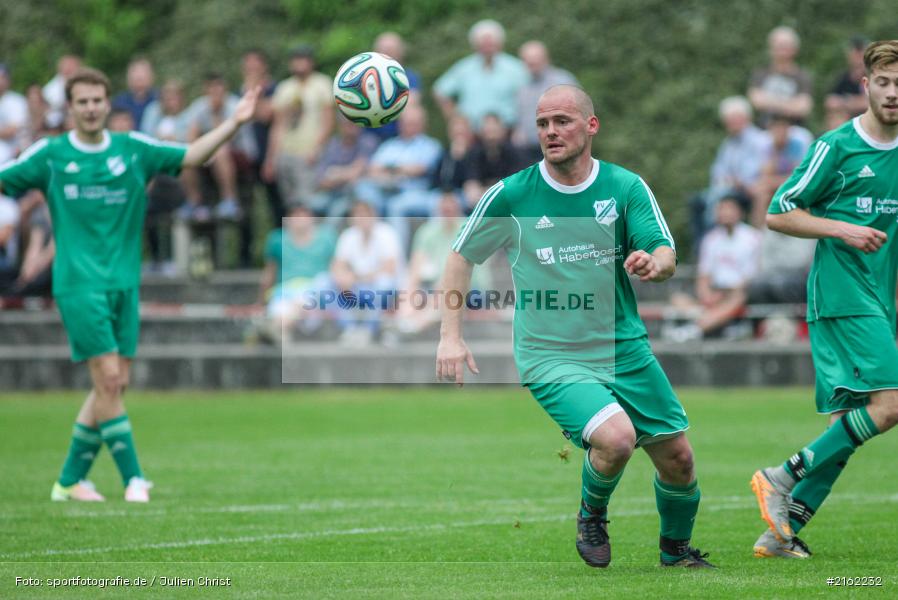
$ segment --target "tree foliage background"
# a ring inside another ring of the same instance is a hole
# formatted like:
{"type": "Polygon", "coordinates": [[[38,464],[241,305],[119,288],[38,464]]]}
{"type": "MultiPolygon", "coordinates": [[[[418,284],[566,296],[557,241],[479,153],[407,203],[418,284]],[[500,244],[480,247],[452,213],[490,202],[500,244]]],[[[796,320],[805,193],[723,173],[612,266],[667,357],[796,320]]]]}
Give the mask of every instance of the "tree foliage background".
{"type": "MultiPolygon", "coordinates": [[[[479,18],[494,18],[506,25],[506,49],[513,52],[527,39],[542,39],[549,47],[555,63],[572,71],[595,99],[602,126],[595,145],[599,155],[641,173],[655,190],[676,233],[684,238],[687,196],[707,183],[708,167],[723,133],[716,120],[716,109],[720,98],[745,91],[750,71],[766,62],[765,39],[770,29],[783,23],[795,27],[802,37],[801,64],[814,73],[817,102],[812,127],[819,133],[821,98],[843,66],[845,42],[851,34],[862,33],[872,39],[894,37],[894,3],[890,0],[620,0],[573,0],[532,3],[498,0],[216,0],[201,2],[186,0],[51,0],[44,2],[0,0],[0,58],[12,67],[14,88],[50,79],[57,57],[69,51],[83,56],[89,64],[105,70],[121,86],[127,61],[136,54],[146,55],[156,63],[159,78],[180,77],[198,94],[201,75],[211,70],[224,72],[237,85],[240,53],[251,47],[263,48],[272,58],[275,75],[283,76],[286,52],[298,42],[311,43],[318,47],[321,70],[332,75],[347,56],[369,48],[374,36],[387,29],[396,30],[408,40],[407,65],[420,72],[427,87],[454,61],[469,53],[467,30],[479,18]]],[[[431,130],[440,135],[445,129],[436,111],[431,111],[431,130]]]]}

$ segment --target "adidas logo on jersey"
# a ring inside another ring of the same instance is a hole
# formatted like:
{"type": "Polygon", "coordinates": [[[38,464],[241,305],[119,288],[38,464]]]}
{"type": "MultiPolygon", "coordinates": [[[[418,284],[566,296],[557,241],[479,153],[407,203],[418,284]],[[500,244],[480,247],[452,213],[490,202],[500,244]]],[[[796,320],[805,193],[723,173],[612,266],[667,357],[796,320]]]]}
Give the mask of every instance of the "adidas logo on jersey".
{"type": "Polygon", "coordinates": [[[79,168],[78,164],[73,161],[73,162],[68,163],[64,169],[64,172],[71,174],[80,172],[80,168],[79,168]]]}
{"type": "Polygon", "coordinates": [[[554,223],[551,222],[548,217],[544,215],[537,222],[535,226],[536,229],[545,229],[554,227],[554,223]]]}
{"type": "Polygon", "coordinates": [[[875,174],[871,168],[866,164],[858,174],[858,178],[866,178],[875,177],[875,174]]]}

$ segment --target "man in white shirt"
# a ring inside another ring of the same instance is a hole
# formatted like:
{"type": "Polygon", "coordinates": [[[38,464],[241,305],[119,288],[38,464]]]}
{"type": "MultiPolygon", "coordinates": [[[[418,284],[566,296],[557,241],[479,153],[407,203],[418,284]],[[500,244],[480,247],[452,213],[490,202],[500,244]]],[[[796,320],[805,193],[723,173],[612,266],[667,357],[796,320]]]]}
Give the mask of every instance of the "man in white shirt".
{"type": "Polygon", "coordinates": [[[23,96],[9,89],[10,85],[10,78],[8,69],[5,64],[0,64],[0,163],[3,163],[15,157],[19,151],[31,142],[27,140],[28,110],[27,103],[23,96]]]}

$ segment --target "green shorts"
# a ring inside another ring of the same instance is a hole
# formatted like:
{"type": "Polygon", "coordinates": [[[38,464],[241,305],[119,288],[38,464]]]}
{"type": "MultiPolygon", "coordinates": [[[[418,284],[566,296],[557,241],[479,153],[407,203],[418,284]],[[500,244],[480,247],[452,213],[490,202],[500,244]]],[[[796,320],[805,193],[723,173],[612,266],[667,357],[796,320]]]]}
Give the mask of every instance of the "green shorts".
{"type": "Polygon", "coordinates": [[[139,295],[137,287],[123,290],[88,292],[55,297],[69,341],[73,362],[83,361],[100,355],[114,352],[131,359],[136,353],[139,334],[139,295]]]}
{"type": "Polygon", "coordinates": [[[818,413],[828,413],[860,407],[869,403],[869,392],[886,389],[898,389],[898,350],[894,328],[887,318],[873,316],[825,318],[809,323],[809,331],[816,378],[816,401],[818,413]]]}
{"type": "Polygon", "coordinates": [[[564,436],[579,447],[588,449],[588,444],[584,440],[605,420],[622,409],[630,419],[636,431],[638,447],[672,437],[688,429],[688,421],[684,410],[662,369],[653,356],[648,363],[632,370],[617,372],[612,382],[603,382],[583,376],[557,383],[535,383],[528,386],[533,396],[560,427],[564,436]]]}

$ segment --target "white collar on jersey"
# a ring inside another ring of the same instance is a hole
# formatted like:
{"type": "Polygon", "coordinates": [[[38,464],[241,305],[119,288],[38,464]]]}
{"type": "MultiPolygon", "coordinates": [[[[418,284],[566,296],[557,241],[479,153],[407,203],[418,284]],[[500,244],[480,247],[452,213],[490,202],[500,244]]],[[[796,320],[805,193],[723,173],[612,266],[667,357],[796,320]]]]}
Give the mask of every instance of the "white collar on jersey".
{"type": "Polygon", "coordinates": [[[867,144],[876,149],[881,150],[890,150],[898,148],[898,138],[897,138],[890,142],[886,143],[878,141],[871,137],[863,128],[860,121],[860,116],[852,118],[852,122],[855,130],[858,134],[867,144]]]}
{"type": "Polygon", "coordinates": [[[542,177],[547,184],[554,189],[559,192],[567,194],[575,194],[583,191],[592,185],[595,181],[599,173],[600,164],[598,160],[593,157],[593,166],[590,175],[582,182],[573,186],[562,184],[551,177],[545,164],[545,160],[539,161],[539,170],[542,177]]]}
{"type": "Polygon", "coordinates": [[[89,144],[79,140],[74,130],[70,131],[68,134],[69,141],[73,147],[82,152],[89,153],[97,153],[105,151],[109,147],[111,138],[109,132],[104,129],[102,141],[96,144],[89,144]]]}

